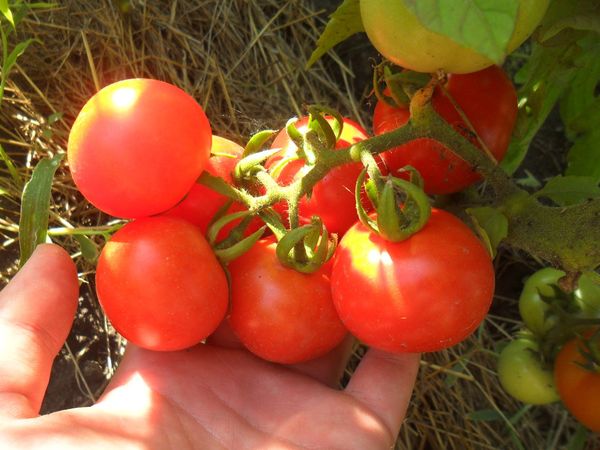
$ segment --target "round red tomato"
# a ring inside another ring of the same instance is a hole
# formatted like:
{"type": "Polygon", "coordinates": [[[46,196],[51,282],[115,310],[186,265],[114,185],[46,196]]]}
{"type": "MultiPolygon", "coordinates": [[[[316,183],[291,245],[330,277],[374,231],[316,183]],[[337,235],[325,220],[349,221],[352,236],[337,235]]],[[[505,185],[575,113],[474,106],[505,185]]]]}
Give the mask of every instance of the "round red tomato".
{"type": "Polygon", "coordinates": [[[331,265],[327,264],[314,273],[304,274],[283,266],[279,261],[275,253],[276,244],[273,239],[265,239],[258,242],[247,252],[229,264],[231,276],[231,309],[229,319],[231,327],[245,347],[261,358],[274,362],[291,364],[309,360],[324,355],[338,345],[347,333],[338,316],[332,302],[330,284],[330,275],[331,265]]]}
{"type": "Polygon", "coordinates": [[[205,239],[196,227],[181,219],[166,217],[151,217],[136,220],[127,224],[113,235],[104,247],[98,260],[96,276],[96,288],[99,300],[107,316],[117,331],[134,344],[152,350],[170,351],[183,349],[197,344],[215,330],[226,314],[228,302],[228,287],[225,273],[205,239]]]}
{"type": "Polygon", "coordinates": [[[349,229],[340,242],[335,255],[331,279],[334,304],[343,323],[353,335],[370,346],[390,352],[423,352],[436,351],[456,344],[472,333],[484,318],[490,306],[494,290],[494,270],[488,253],[469,228],[453,215],[441,210],[432,210],[431,216],[424,228],[404,241],[390,242],[375,234],[359,222],[349,229]]]}
{"type": "Polygon", "coordinates": [[[600,373],[597,366],[595,370],[588,370],[580,365],[585,365],[586,361],[578,348],[584,344],[577,338],[566,343],[557,355],[554,368],[556,385],[561,399],[565,406],[577,420],[594,432],[600,432],[600,373]]]}
{"type": "MultiPolygon", "coordinates": [[[[501,161],[505,155],[509,144],[517,113],[517,96],[513,85],[502,69],[495,65],[478,72],[460,75],[449,75],[445,88],[467,117],[475,130],[497,161],[501,161]]],[[[388,171],[393,174],[399,169],[407,165],[415,167],[423,177],[425,185],[425,191],[430,194],[447,194],[459,191],[480,180],[480,176],[469,165],[440,143],[430,138],[420,138],[382,153],[381,157],[388,171]]],[[[375,108],[373,120],[374,133],[378,135],[391,131],[407,123],[410,116],[408,108],[401,107],[395,108],[384,102],[379,101],[375,108]]],[[[453,127],[471,140],[473,144],[480,146],[476,138],[462,119],[459,113],[445,94],[438,86],[433,94],[432,103],[435,110],[453,127]]]]}
{"type": "MultiPolygon", "coordinates": [[[[354,193],[356,181],[363,168],[362,163],[350,163],[333,169],[314,186],[310,197],[303,197],[300,202],[299,207],[300,224],[310,224],[312,215],[318,215],[323,221],[328,231],[343,234],[357,219],[354,193]]],[[[337,149],[345,148],[368,137],[366,131],[359,125],[349,119],[344,119],[344,124],[341,135],[336,145],[337,149]]],[[[281,158],[295,154],[297,148],[284,129],[273,140],[272,148],[282,148],[282,151],[270,159],[267,163],[267,168],[272,168],[281,158]]],[[[289,162],[275,177],[280,185],[288,185],[305,174],[308,169],[302,160],[289,162]]],[[[308,117],[302,117],[296,124],[299,130],[304,133],[307,129],[308,117]]],[[[278,204],[274,207],[287,221],[287,204],[278,204]]],[[[366,209],[370,209],[367,199],[363,203],[366,209]]]]}
{"type": "MultiPolygon", "coordinates": [[[[182,218],[199,227],[204,235],[211,221],[220,208],[227,202],[228,198],[199,183],[195,183],[182,201],[173,208],[164,213],[164,215],[182,218]]],[[[205,170],[211,175],[220,177],[230,184],[233,184],[232,173],[244,150],[241,146],[230,140],[214,135],[213,134],[211,151],[212,155],[208,160],[205,170]]],[[[252,220],[246,231],[247,236],[258,229],[263,225],[259,218],[252,220]]],[[[237,220],[223,227],[217,239],[225,238],[228,232],[241,221],[237,220]]],[[[232,213],[242,211],[246,209],[243,204],[234,201],[227,212],[232,213]]]]}
{"type": "Polygon", "coordinates": [[[203,170],[209,157],[211,142],[211,128],[203,110],[193,98],[177,87],[161,81],[148,79],[129,79],[112,84],[99,91],[85,104],[74,123],[69,136],[68,147],[68,159],[74,182],[85,197],[100,210],[118,217],[135,218],[156,214],[171,208],[184,197],[203,170]]]}

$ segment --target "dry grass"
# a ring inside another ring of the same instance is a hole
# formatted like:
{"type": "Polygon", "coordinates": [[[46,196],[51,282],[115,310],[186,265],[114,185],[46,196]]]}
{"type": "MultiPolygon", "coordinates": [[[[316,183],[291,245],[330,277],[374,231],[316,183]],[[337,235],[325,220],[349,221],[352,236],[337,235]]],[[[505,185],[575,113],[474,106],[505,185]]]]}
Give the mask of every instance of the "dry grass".
{"type": "MultiPolygon", "coordinates": [[[[67,1],[51,11],[31,13],[20,26],[17,38],[35,37],[43,43],[32,45],[14,70],[0,112],[0,142],[13,158],[23,179],[27,179],[33,166],[40,158],[65,150],[69,126],[86,99],[102,86],[126,77],[150,77],[170,81],[193,95],[204,107],[216,133],[243,143],[256,130],[281,127],[289,117],[302,113],[304,104],[323,102],[361,121],[366,115],[364,88],[353,77],[352,61],[333,55],[306,73],[303,68],[326,17],[301,0],[282,2],[273,0],[133,1],[129,13],[121,12],[114,1],[67,1]],[[61,114],[59,119],[49,124],[53,114],[61,114]]],[[[455,348],[425,356],[408,417],[397,442],[397,449],[562,449],[576,426],[560,406],[527,408],[507,397],[500,388],[495,371],[495,345],[517,328],[517,323],[503,312],[516,310],[514,298],[498,297],[496,311],[472,338],[455,348]]],[[[44,411],[91,403],[103,389],[121,355],[124,347],[101,313],[94,295],[93,266],[78,255],[78,244],[69,236],[55,239],[75,255],[83,285],[80,309],[69,341],[56,364],[44,411]]],[[[77,193],[64,166],[59,169],[53,188],[51,227],[101,226],[110,219],[89,206],[77,193]]],[[[1,283],[5,283],[16,270],[19,193],[3,166],[0,176],[0,195],[1,283]]],[[[358,60],[356,69],[363,70],[367,62],[358,60]]],[[[597,439],[585,448],[600,448],[597,439]]],[[[348,370],[361,358],[358,351],[348,370]]]]}

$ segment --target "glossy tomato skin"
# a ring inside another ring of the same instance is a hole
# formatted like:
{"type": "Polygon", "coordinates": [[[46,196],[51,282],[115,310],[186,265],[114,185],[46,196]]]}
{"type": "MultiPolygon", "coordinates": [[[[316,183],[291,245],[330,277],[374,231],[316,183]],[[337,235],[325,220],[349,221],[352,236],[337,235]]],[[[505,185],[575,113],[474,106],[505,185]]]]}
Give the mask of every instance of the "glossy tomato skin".
{"type": "Polygon", "coordinates": [[[499,357],[497,370],[500,383],[508,394],[520,401],[529,404],[548,404],[559,400],[554,380],[553,371],[549,368],[544,367],[537,353],[539,349],[537,342],[527,339],[522,338],[511,341],[502,351],[499,357]]]}
{"type": "Polygon", "coordinates": [[[335,306],[342,321],[353,335],[370,346],[390,352],[430,352],[449,347],[461,341],[473,332],[484,318],[490,306],[494,290],[494,272],[489,254],[468,227],[455,217],[444,211],[434,209],[426,227],[402,242],[392,243],[373,233],[360,222],[349,229],[342,239],[336,251],[332,273],[332,293],[335,306]]]}
{"type": "MultiPolygon", "coordinates": [[[[228,198],[200,183],[195,183],[182,201],[163,215],[182,218],[199,227],[203,234],[207,232],[210,222],[218,211],[228,202],[228,198]]],[[[212,175],[222,178],[229,184],[233,184],[232,174],[243,153],[244,149],[233,141],[213,134],[211,151],[212,155],[208,160],[205,171],[212,175]]],[[[218,236],[218,240],[226,237],[228,232],[241,221],[237,220],[223,227],[218,236]]],[[[246,230],[247,235],[259,229],[262,225],[261,219],[257,218],[251,222],[246,230]]],[[[226,213],[232,213],[246,210],[243,204],[234,201],[226,213]]]]}
{"type": "MultiPolygon", "coordinates": [[[[472,73],[494,64],[488,58],[455,42],[446,36],[428,30],[406,6],[406,0],[360,0],[361,17],[366,33],[374,47],[384,56],[395,64],[414,71],[432,73],[440,69],[450,73],[472,73]]],[[[520,0],[514,31],[507,45],[507,53],[511,53],[527,39],[541,21],[549,4],[549,0],[520,0]]]]}
{"type": "MultiPolygon", "coordinates": [[[[311,196],[302,198],[299,207],[300,224],[309,224],[312,216],[317,214],[322,220],[329,232],[343,234],[357,219],[354,192],[356,181],[363,168],[362,163],[350,163],[333,169],[314,186],[311,196]]],[[[336,145],[336,149],[346,148],[369,137],[366,132],[358,123],[344,117],[344,124],[341,135],[336,145]]],[[[267,168],[271,167],[285,155],[295,154],[297,146],[290,140],[284,128],[276,137],[271,147],[283,149],[267,162],[267,168]]],[[[305,174],[307,170],[302,161],[298,160],[287,164],[276,177],[279,184],[287,185],[305,174]]],[[[287,221],[287,208],[285,204],[276,204],[275,208],[287,221]]],[[[308,122],[308,117],[303,117],[295,124],[301,131],[305,130],[308,122]]],[[[362,205],[369,211],[370,205],[365,197],[362,205]]]]}
{"type": "Polygon", "coordinates": [[[129,79],[112,84],[99,91],[85,104],[74,123],[69,136],[68,147],[68,159],[74,182],[85,197],[97,208],[111,215],[128,218],[144,217],[162,212],[172,207],[184,197],[204,168],[209,157],[212,135],[209,123],[203,110],[193,98],[177,87],[161,81],[148,79],[129,79]]]}
{"type": "Polygon", "coordinates": [[[600,372],[587,370],[579,365],[586,362],[577,347],[583,345],[576,337],[565,344],[556,357],[554,369],[556,384],[561,399],[565,406],[574,417],[593,432],[600,432],[600,372]]]}
{"type": "Polygon", "coordinates": [[[136,220],[127,224],[113,235],[104,247],[98,260],[96,276],[96,288],[99,300],[106,314],[117,331],[134,344],[147,349],[165,351],[180,350],[197,344],[215,330],[226,314],[228,302],[228,287],[225,274],[210,247],[196,227],[181,219],[166,217],[151,217],[136,220]]]}
{"type": "MultiPolygon", "coordinates": [[[[509,145],[517,114],[517,96],[513,85],[502,69],[495,65],[479,72],[463,75],[450,75],[445,89],[461,108],[475,130],[497,161],[501,161],[505,155],[509,145]]],[[[440,143],[432,139],[422,138],[410,142],[382,153],[381,157],[387,170],[393,174],[399,169],[407,165],[415,166],[424,179],[426,192],[430,194],[447,194],[457,192],[480,180],[480,176],[465,162],[440,143]]],[[[386,133],[406,124],[411,116],[407,107],[393,107],[379,100],[376,105],[373,118],[373,128],[376,135],[386,133]]],[[[480,146],[448,97],[437,87],[432,98],[433,107],[442,118],[470,140],[475,145],[480,146]]]]}
{"type": "Polygon", "coordinates": [[[283,266],[278,260],[275,253],[276,244],[273,239],[262,239],[248,251],[229,265],[231,277],[231,311],[228,319],[232,329],[246,348],[259,357],[277,363],[293,364],[313,359],[326,354],[342,341],[347,332],[337,315],[331,299],[330,278],[331,264],[327,264],[312,274],[304,274],[283,266]]]}

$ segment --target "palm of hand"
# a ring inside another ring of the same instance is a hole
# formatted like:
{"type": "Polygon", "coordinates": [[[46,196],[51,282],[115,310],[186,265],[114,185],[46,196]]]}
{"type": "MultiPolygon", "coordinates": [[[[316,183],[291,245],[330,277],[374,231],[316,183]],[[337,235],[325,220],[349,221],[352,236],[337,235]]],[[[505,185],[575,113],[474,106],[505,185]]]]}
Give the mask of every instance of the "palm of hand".
{"type": "MultiPolygon", "coordinates": [[[[346,389],[342,391],[333,387],[347,358],[348,344],[317,361],[293,367],[280,366],[260,360],[218,336],[214,342],[181,352],[159,353],[133,348],[129,349],[115,377],[101,400],[92,407],[68,410],[41,417],[26,419],[32,415],[14,408],[0,412],[12,417],[0,418],[0,447],[12,448],[161,449],[260,449],[281,448],[366,449],[391,448],[404,415],[418,363],[417,355],[394,356],[371,350],[366,355],[346,389]]],[[[0,381],[0,403],[3,396],[13,403],[15,391],[30,404],[37,404],[42,393],[30,393],[8,388],[0,381]]],[[[6,362],[0,356],[0,369],[6,362]]]]}

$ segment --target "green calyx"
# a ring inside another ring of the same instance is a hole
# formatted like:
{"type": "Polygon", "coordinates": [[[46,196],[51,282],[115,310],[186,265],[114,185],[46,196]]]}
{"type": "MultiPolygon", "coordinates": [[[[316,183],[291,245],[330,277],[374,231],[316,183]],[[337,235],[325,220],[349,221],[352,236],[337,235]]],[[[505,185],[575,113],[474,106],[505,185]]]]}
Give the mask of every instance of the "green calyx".
{"type": "MultiPolygon", "coordinates": [[[[364,208],[361,201],[361,193],[367,172],[365,168],[358,178],[355,191],[357,212],[362,223],[383,238],[392,242],[398,242],[406,239],[423,228],[429,219],[431,212],[429,199],[420,186],[418,181],[413,180],[409,181],[392,176],[382,177],[383,183],[380,189],[375,188],[376,183],[370,184],[366,182],[366,187],[369,197],[377,196],[373,203],[376,209],[376,219],[371,218],[364,208]]],[[[421,180],[417,172],[410,168],[406,170],[417,174],[414,178],[421,180]]]]}
{"type": "Polygon", "coordinates": [[[329,260],[333,256],[337,243],[337,235],[330,235],[318,217],[314,217],[311,224],[292,229],[279,239],[276,249],[277,257],[284,266],[292,268],[303,273],[313,273],[329,260]]]}

